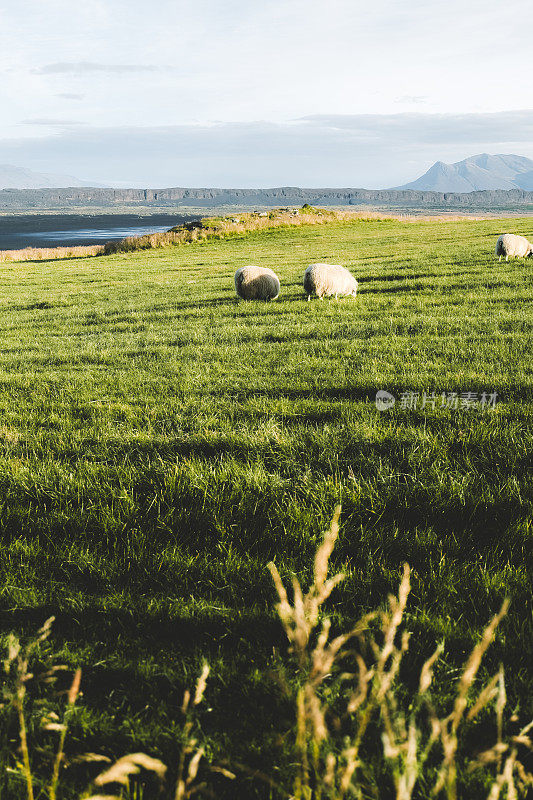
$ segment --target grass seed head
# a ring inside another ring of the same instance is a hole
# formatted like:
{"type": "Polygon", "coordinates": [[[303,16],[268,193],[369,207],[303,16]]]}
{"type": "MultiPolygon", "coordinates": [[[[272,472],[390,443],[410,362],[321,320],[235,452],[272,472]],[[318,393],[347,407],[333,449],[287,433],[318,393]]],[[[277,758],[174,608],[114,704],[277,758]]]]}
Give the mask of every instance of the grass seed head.
{"type": "Polygon", "coordinates": [[[110,783],[118,783],[125,786],[129,785],[129,778],[133,775],[138,774],[142,768],[155,773],[160,779],[164,778],[167,768],[160,760],[151,757],[143,753],[134,753],[125,756],[116,761],[109,769],[99,775],[94,781],[95,786],[103,786],[110,783]]]}
{"type": "Polygon", "coordinates": [[[208,663],[204,663],[201,674],[197,682],[193,704],[195,706],[199,704],[202,701],[206,687],[207,680],[210,670],[208,663]]]}

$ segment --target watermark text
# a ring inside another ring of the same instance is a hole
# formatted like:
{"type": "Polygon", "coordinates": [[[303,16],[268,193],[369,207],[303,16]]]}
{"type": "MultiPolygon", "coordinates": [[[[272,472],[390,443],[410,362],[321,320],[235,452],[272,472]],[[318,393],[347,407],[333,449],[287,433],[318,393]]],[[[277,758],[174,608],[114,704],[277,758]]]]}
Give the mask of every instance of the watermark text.
{"type": "Polygon", "coordinates": [[[433,392],[419,391],[404,391],[397,397],[383,389],[376,392],[375,403],[378,411],[386,411],[394,407],[400,410],[416,410],[420,411],[429,410],[475,410],[484,412],[493,411],[496,407],[498,400],[498,395],[496,391],[485,391],[481,392],[467,391],[460,392],[450,391],[433,392]]]}

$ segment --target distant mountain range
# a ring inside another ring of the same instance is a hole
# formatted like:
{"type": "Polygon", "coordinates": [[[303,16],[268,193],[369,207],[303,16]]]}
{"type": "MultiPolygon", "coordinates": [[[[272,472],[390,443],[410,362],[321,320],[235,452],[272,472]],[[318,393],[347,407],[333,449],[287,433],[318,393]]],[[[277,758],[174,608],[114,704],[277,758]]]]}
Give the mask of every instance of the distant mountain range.
{"type": "Polygon", "coordinates": [[[503,190],[520,189],[528,191],[533,191],[533,160],[525,157],[514,155],[500,155],[480,154],[452,164],[437,161],[424,175],[414,181],[395,188],[399,190],[412,190],[461,193],[488,190],[503,190]]]}
{"type": "MultiPolygon", "coordinates": [[[[479,191],[505,191],[514,190],[533,191],[533,160],[522,156],[480,154],[452,164],[437,161],[427,172],[416,180],[390,190],[368,190],[356,189],[357,192],[381,192],[411,190],[425,192],[450,193],[469,193],[479,191]]],[[[25,168],[8,165],[0,165],[0,189],[25,190],[72,188],[108,188],[102,184],[86,182],[69,175],[38,173],[25,168]]],[[[214,199],[213,193],[220,198],[224,195],[256,198],[254,202],[259,202],[262,194],[268,195],[273,192],[302,194],[307,201],[309,191],[315,194],[318,190],[291,188],[279,189],[242,190],[220,189],[183,189],[145,190],[150,194],[166,192],[175,192],[189,194],[190,198],[206,200],[214,199]]],[[[336,189],[323,190],[328,193],[346,193],[354,190],[336,189]]],[[[126,194],[135,190],[125,189],[126,194]]],[[[232,202],[228,196],[227,201],[232,202]]]]}
{"type": "Polygon", "coordinates": [[[102,186],[102,184],[98,184],[82,181],[72,176],[42,173],[34,172],[25,168],[10,165],[0,164],[0,189],[32,189],[49,188],[102,186]]]}
{"type": "Polygon", "coordinates": [[[497,155],[481,154],[453,164],[437,161],[423,176],[412,182],[392,189],[374,190],[359,188],[318,188],[284,187],[257,189],[194,188],[176,187],[157,189],[112,188],[79,180],[73,176],[36,173],[24,168],[0,164],[0,208],[67,208],[79,206],[105,207],[120,204],[129,206],[186,207],[203,207],[232,206],[239,207],[313,204],[318,205],[368,205],[414,208],[477,208],[531,206],[533,202],[533,160],[518,155],[497,155]]]}

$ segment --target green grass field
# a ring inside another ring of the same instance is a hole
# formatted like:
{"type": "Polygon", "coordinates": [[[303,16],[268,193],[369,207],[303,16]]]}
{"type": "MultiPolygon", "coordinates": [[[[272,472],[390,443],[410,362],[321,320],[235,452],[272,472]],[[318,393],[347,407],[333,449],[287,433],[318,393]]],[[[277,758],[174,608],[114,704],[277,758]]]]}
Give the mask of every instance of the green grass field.
{"type": "MultiPolygon", "coordinates": [[[[1,629],[29,634],[51,614],[57,615],[50,644],[59,662],[82,667],[83,707],[73,724],[68,752],[96,751],[114,755],[141,750],[174,764],[179,750],[181,697],[207,658],[213,668],[200,721],[210,758],[242,762],[268,772],[284,762],[284,734],[291,725],[290,710],[274,674],[286,644],[274,610],[275,593],[265,564],[273,558],[284,578],[309,579],[314,550],[338,500],[343,506],[341,536],[332,561],[348,575],[328,604],[335,621],[344,628],[362,611],[379,605],[398,584],[405,560],[413,570],[408,622],[413,634],[405,685],[441,639],[447,644],[437,676],[442,704],[449,695],[460,663],[506,595],[513,604],[487,657],[486,675],[505,663],[509,706],[524,723],[532,716],[532,556],[533,260],[498,261],[493,254],[496,236],[507,229],[530,235],[530,219],[408,223],[373,220],[285,229],[193,245],[91,259],[1,264],[0,443],[1,629]],[[318,260],[345,264],[360,280],[358,298],[307,302],[300,285],[305,266],[318,260]],[[271,267],[281,276],[282,296],[270,305],[237,301],[232,284],[235,269],[250,262],[271,267]],[[496,409],[441,407],[441,393],[498,393],[496,409]],[[405,392],[436,393],[435,407],[401,408],[405,392]],[[398,398],[393,410],[378,412],[373,397],[382,388],[398,398]]],[[[265,797],[265,791],[247,779],[227,787],[220,779],[218,797],[265,797]]],[[[70,771],[82,787],[88,772],[77,766],[70,771]]]]}

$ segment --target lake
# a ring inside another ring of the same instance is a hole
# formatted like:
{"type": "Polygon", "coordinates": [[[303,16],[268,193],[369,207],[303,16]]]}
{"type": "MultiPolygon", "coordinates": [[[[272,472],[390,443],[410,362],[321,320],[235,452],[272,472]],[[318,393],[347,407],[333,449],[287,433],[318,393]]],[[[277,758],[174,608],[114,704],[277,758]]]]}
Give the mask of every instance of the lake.
{"type": "Polygon", "coordinates": [[[119,240],[129,236],[139,236],[150,233],[165,231],[172,227],[198,218],[198,216],[178,214],[132,215],[119,214],[85,215],[74,215],[49,214],[47,215],[26,215],[0,216],[0,250],[22,249],[28,247],[40,248],[82,245],[100,244],[113,240],[119,240]]]}

